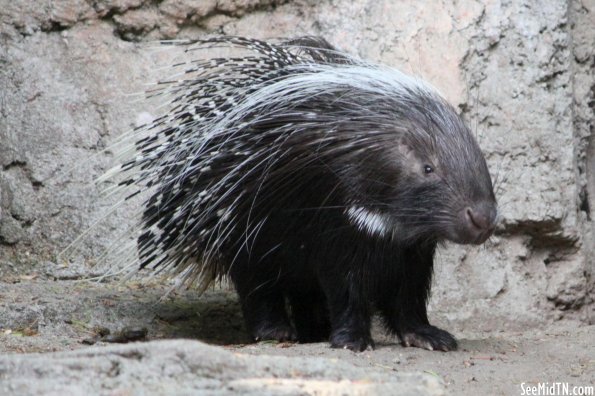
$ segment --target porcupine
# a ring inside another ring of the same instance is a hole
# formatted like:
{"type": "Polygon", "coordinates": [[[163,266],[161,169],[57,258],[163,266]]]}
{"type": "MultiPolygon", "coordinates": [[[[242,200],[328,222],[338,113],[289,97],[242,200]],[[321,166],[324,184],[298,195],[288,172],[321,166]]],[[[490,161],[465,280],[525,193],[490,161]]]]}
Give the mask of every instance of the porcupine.
{"type": "Polygon", "coordinates": [[[135,131],[132,153],[116,171],[124,177],[119,186],[151,191],[143,209],[137,246],[141,268],[173,269],[187,282],[199,281],[203,289],[212,281],[229,276],[238,294],[246,325],[254,339],[308,342],[330,340],[331,346],[361,351],[374,346],[370,331],[372,313],[378,309],[387,328],[405,345],[445,351],[457,349],[456,339],[449,333],[429,324],[427,310],[436,247],[444,241],[466,244],[482,244],[494,231],[498,208],[487,164],[474,137],[455,110],[429,84],[391,68],[373,64],[337,50],[322,38],[306,37],[274,44],[240,37],[219,37],[180,43],[188,54],[200,48],[218,46],[247,51],[248,55],[188,61],[177,65],[183,70],[178,76],[160,84],[155,94],[171,96],[171,111],[135,131]]]}

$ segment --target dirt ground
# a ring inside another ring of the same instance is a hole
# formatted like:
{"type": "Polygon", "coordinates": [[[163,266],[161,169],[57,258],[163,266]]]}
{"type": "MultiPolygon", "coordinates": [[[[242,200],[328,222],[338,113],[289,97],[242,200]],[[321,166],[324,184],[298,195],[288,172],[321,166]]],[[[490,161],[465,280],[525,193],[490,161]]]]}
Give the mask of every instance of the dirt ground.
{"type": "Polygon", "coordinates": [[[267,342],[252,344],[245,332],[234,292],[223,290],[209,291],[200,298],[191,290],[173,293],[162,299],[169,287],[163,282],[152,281],[148,283],[137,281],[103,283],[75,280],[49,280],[35,275],[5,276],[0,284],[0,350],[1,354],[60,351],[87,348],[91,345],[109,345],[108,341],[128,330],[147,332],[145,340],[190,338],[221,346],[236,353],[256,355],[273,355],[334,358],[359,366],[386,372],[424,372],[438,377],[444,384],[447,394],[460,395],[522,395],[522,386],[532,386],[542,383],[566,382],[571,386],[595,386],[595,326],[582,326],[569,322],[559,322],[547,328],[530,330],[520,333],[497,332],[476,334],[459,334],[460,348],[457,352],[442,353],[402,347],[378,326],[374,328],[375,350],[361,353],[332,349],[326,343],[304,344],[282,344],[267,342]],[[111,336],[100,336],[111,330],[111,336]]]}

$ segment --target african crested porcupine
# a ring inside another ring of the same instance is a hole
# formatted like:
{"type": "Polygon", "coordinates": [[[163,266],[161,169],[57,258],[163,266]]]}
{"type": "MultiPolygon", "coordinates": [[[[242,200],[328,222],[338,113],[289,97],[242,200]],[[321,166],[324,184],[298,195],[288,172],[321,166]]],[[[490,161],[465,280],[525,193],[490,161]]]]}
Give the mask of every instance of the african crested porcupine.
{"type": "Polygon", "coordinates": [[[188,54],[203,47],[222,47],[244,52],[242,56],[195,60],[175,65],[183,71],[169,81],[161,82],[154,94],[170,96],[171,110],[134,132],[134,144],[117,173],[124,176],[119,185],[149,192],[143,211],[137,243],[140,268],[173,269],[187,282],[199,281],[203,286],[228,275],[238,292],[247,327],[254,339],[295,340],[307,342],[329,339],[332,346],[361,351],[374,345],[370,333],[372,309],[378,308],[388,329],[397,334],[403,345],[448,351],[458,346],[453,335],[429,324],[426,310],[436,245],[445,240],[466,244],[482,244],[494,231],[497,209],[490,174],[477,142],[454,109],[431,86],[396,70],[366,62],[339,51],[322,38],[305,37],[277,44],[237,37],[223,37],[180,43],[188,54]]]}

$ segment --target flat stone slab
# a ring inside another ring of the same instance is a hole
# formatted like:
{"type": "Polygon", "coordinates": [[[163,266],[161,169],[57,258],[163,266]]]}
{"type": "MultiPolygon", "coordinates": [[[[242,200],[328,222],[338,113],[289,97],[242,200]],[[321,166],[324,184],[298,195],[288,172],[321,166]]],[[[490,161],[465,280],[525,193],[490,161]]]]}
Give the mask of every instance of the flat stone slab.
{"type": "Polygon", "coordinates": [[[328,395],[444,395],[444,388],[439,379],[433,375],[421,373],[380,372],[371,368],[358,367],[337,359],[271,356],[253,356],[231,352],[221,348],[190,340],[168,340],[91,348],[82,350],[44,354],[7,355],[0,357],[0,394],[5,395],[233,395],[301,395],[305,394],[328,395]]]}

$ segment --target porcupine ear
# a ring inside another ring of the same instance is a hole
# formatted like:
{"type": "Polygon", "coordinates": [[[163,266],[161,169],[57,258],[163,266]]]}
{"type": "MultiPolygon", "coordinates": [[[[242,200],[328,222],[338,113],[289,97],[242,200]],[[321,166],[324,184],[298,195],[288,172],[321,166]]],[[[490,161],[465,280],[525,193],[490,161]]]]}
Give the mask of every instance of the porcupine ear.
{"type": "Polygon", "coordinates": [[[400,155],[405,159],[413,158],[415,154],[413,149],[410,144],[405,141],[404,138],[400,138],[397,146],[397,150],[400,155]]]}
{"type": "Polygon", "coordinates": [[[398,156],[398,160],[401,164],[400,169],[409,169],[410,171],[414,171],[421,158],[419,158],[419,153],[417,153],[413,146],[412,142],[406,140],[405,136],[401,136],[396,146],[396,151],[398,156]]]}

